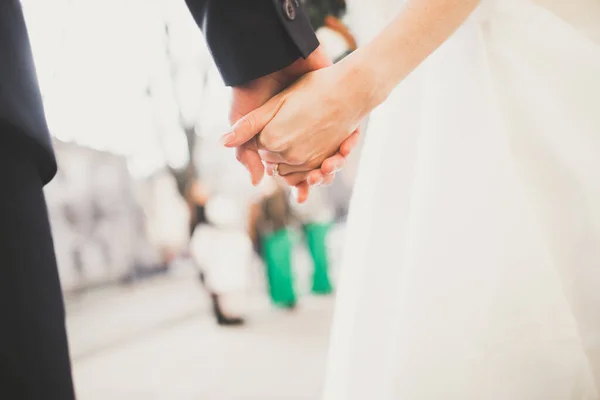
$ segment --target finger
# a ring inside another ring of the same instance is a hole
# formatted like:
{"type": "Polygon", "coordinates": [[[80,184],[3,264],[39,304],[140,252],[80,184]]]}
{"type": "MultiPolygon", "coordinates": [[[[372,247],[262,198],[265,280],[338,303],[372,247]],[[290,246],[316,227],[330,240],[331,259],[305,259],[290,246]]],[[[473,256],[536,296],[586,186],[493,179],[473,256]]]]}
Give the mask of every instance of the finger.
{"type": "Polygon", "coordinates": [[[265,170],[267,175],[272,176],[279,175],[278,168],[281,168],[277,165],[279,165],[279,163],[267,162],[265,162],[265,170]],[[277,173],[275,172],[277,169],[277,173]]]}
{"type": "Polygon", "coordinates": [[[296,185],[295,190],[296,188],[296,198],[298,202],[299,203],[303,203],[307,200],[309,196],[309,192],[310,188],[307,182],[301,182],[300,184],[296,185]]]}
{"type": "Polygon", "coordinates": [[[308,173],[306,180],[310,187],[321,186],[328,186],[332,184],[335,179],[336,174],[334,173],[327,175],[322,174],[321,170],[315,170],[308,173]]]}
{"type": "Polygon", "coordinates": [[[221,137],[221,143],[227,147],[237,147],[247,142],[261,132],[265,127],[275,116],[283,103],[283,96],[275,96],[259,108],[254,110],[240,119],[231,127],[230,131],[221,137]]]}
{"type": "Polygon", "coordinates": [[[279,153],[273,152],[267,150],[259,149],[258,152],[262,160],[266,162],[275,163],[285,163],[284,159],[279,153]]]}
{"type": "Polygon", "coordinates": [[[296,186],[302,182],[306,181],[310,187],[323,185],[325,186],[329,185],[334,181],[335,177],[335,173],[328,175],[324,175],[321,171],[317,169],[307,173],[303,172],[290,174],[284,177],[280,177],[290,186],[296,186]]]}
{"type": "Polygon", "coordinates": [[[257,151],[253,149],[246,146],[241,146],[237,148],[237,157],[238,161],[244,165],[249,172],[251,177],[251,181],[254,186],[258,185],[261,181],[264,176],[265,169],[261,159],[257,151]]]}
{"type": "Polygon", "coordinates": [[[359,127],[344,141],[340,147],[339,153],[343,155],[344,157],[348,157],[352,151],[357,145],[359,143],[360,137],[360,127],[359,127]]]}
{"type": "Polygon", "coordinates": [[[343,168],[346,164],[346,160],[344,156],[338,153],[333,156],[327,159],[322,163],[320,171],[325,175],[333,174],[337,172],[343,168]]]}
{"type": "Polygon", "coordinates": [[[296,166],[283,163],[276,163],[268,162],[265,163],[266,167],[266,171],[268,175],[272,175],[277,165],[279,165],[278,170],[278,175],[285,176],[296,173],[305,173],[310,171],[315,168],[310,166],[304,165],[300,165],[296,166]]]}
{"type": "Polygon", "coordinates": [[[315,169],[317,170],[313,170],[306,174],[306,180],[310,187],[311,186],[318,186],[324,183],[325,179],[324,175],[320,169],[315,169]]]}
{"type": "Polygon", "coordinates": [[[305,172],[298,172],[300,173],[295,173],[287,175],[283,177],[281,177],[286,183],[288,185],[293,187],[298,185],[299,184],[304,181],[307,181],[307,176],[309,175],[305,172]]]}
{"type": "Polygon", "coordinates": [[[283,163],[275,162],[266,162],[265,167],[267,175],[271,176],[278,175],[283,177],[287,176],[291,174],[304,173],[304,174],[311,170],[312,168],[308,166],[291,166],[287,164],[283,163]],[[277,173],[274,172],[277,168],[277,173]]]}
{"type": "Polygon", "coordinates": [[[335,172],[334,174],[325,175],[323,183],[322,182],[321,186],[327,186],[331,185],[334,181],[336,176],[335,172]]]}

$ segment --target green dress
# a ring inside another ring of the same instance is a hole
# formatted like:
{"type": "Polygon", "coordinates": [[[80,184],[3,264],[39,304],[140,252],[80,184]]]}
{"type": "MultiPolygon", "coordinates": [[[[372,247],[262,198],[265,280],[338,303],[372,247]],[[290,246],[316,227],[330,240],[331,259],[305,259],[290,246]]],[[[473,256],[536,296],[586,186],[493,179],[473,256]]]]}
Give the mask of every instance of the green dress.
{"type": "Polygon", "coordinates": [[[267,271],[267,277],[269,288],[269,293],[272,301],[275,305],[283,307],[289,307],[295,305],[297,298],[293,287],[292,252],[293,244],[291,232],[288,229],[284,228],[266,236],[263,240],[263,255],[267,271]]]}
{"type": "Polygon", "coordinates": [[[304,226],[305,239],[314,265],[314,270],[312,292],[315,294],[330,294],[333,290],[329,276],[329,263],[326,242],[327,235],[329,231],[330,225],[323,223],[310,223],[304,226]]]}
{"type": "MultiPolygon", "coordinates": [[[[294,234],[288,227],[293,217],[284,192],[280,191],[275,193],[264,200],[262,206],[262,217],[259,225],[261,233],[260,248],[262,257],[266,266],[266,272],[269,289],[269,294],[273,303],[281,307],[293,307],[297,301],[297,296],[294,289],[293,258],[294,234]]],[[[303,226],[305,239],[314,267],[312,290],[313,294],[330,294],[333,290],[329,276],[329,262],[327,253],[326,238],[331,224],[319,223],[308,223],[303,226]]]]}

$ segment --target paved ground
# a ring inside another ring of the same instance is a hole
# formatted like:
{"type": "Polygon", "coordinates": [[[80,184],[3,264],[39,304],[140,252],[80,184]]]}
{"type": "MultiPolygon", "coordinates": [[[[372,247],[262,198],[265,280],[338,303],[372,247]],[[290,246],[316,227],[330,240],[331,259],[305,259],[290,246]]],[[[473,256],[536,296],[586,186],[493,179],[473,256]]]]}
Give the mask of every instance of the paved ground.
{"type": "Polygon", "coordinates": [[[317,400],[322,386],[329,327],[333,302],[331,298],[304,297],[297,311],[290,313],[274,310],[258,290],[252,298],[249,325],[243,328],[226,329],[217,327],[209,316],[206,295],[202,292],[193,276],[183,275],[158,278],[132,288],[113,288],[94,293],[82,298],[68,300],[68,327],[72,350],[75,380],[79,400],[192,400],[317,400]]]}

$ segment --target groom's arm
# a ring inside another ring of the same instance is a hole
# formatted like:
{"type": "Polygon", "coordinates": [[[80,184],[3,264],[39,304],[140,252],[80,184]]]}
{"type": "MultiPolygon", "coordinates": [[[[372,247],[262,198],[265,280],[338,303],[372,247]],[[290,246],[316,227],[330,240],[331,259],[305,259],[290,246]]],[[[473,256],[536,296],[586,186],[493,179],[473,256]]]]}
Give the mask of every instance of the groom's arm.
{"type": "Polygon", "coordinates": [[[319,43],[307,18],[297,0],[186,0],[193,17],[203,31],[215,62],[226,84],[230,86],[238,86],[288,67],[300,58],[306,58],[318,47],[319,43]]]}

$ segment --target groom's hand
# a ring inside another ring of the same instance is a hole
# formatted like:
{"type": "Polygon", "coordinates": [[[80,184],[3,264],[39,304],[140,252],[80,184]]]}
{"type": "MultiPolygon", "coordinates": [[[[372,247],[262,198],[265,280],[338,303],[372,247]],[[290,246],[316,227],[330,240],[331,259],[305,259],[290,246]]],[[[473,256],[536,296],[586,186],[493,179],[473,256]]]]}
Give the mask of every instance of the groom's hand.
{"type": "MultiPolygon", "coordinates": [[[[248,113],[262,105],[273,96],[282,90],[283,86],[280,80],[274,77],[280,73],[277,72],[268,76],[257,79],[245,85],[233,88],[232,97],[232,101],[229,118],[231,125],[235,124],[238,120],[248,113]]],[[[255,139],[250,141],[236,148],[236,158],[250,173],[252,184],[257,185],[264,175],[264,166],[258,153],[255,139]]]]}

